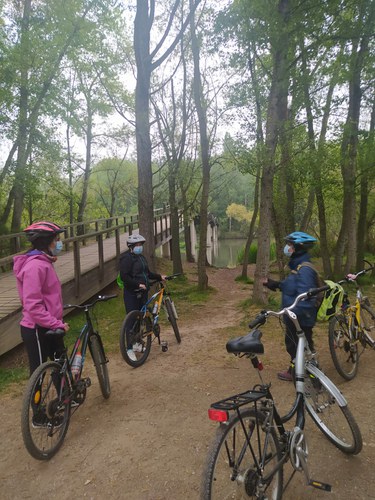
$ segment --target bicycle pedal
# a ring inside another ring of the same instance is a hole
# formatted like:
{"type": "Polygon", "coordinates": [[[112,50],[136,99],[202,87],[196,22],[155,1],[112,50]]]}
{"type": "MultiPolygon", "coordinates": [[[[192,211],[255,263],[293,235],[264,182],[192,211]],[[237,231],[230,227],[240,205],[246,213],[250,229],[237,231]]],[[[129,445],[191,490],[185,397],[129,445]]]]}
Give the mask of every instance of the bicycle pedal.
{"type": "Polygon", "coordinates": [[[330,484],[324,483],[311,479],[308,484],[310,486],[314,487],[314,488],[329,492],[331,492],[332,488],[330,484]]]}
{"type": "Polygon", "coordinates": [[[86,388],[91,386],[91,379],[88,377],[84,379],[83,378],[84,384],[86,388]]]}
{"type": "Polygon", "coordinates": [[[165,341],[161,341],[161,346],[162,352],[167,352],[168,350],[168,343],[165,341]]]}

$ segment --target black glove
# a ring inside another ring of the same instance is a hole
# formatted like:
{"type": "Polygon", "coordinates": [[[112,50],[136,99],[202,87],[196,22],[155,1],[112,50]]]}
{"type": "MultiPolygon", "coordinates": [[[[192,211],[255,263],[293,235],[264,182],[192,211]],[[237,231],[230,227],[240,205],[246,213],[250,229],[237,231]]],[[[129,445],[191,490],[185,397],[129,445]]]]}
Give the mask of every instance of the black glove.
{"type": "Polygon", "coordinates": [[[269,278],[268,277],[267,282],[263,283],[263,285],[270,289],[270,290],[275,291],[280,288],[280,281],[273,280],[269,278]]]}

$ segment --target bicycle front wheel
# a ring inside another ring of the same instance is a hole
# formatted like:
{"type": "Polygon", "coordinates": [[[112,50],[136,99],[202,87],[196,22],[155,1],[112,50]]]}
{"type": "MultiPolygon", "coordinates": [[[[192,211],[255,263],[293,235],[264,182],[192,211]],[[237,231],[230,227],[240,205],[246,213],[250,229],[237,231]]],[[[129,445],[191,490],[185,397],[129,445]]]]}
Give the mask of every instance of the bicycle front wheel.
{"type": "Polygon", "coordinates": [[[227,423],[221,424],[217,432],[216,438],[209,452],[208,462],[203,476],[202,499],[211,500],[262,498],[277,500],[281,499],[283,487],[283,468],[282,464],[267,478],[281,458],[281,452],[274,428],[265,425],[265,413],[255,411],[254,407],[240,411],[244,429],[238,415],[234,415],[227,423]],[[244,428],[248,436],[248,441],[245,435],[244,428]]]}
{"type": "Polygon", "coordinates": [[[306,366],[305,389],[305,402],[307,410],[315,423],[327,438],[339,449],[345,453],[350,454],[358,454],[362,448],[362,437],[359,428],[346,403],[340,392],[334,384],[333,384],[318,368],[306,366]]]}
{"type": "Polygon", "coordinates": [[[121,328],[120,335],[120,348],[122,356],[126,363],[135,368],[144,364],[150,354],[151,345],[152,323],[148,317],[144,318],[140,311],[131,311],[126,316],[121,328]]]}
{"type": "Polygon", "coordinates": [[[47,460],[54,456],[61,446],[63,442],[69,426],[70,416],[70,398],[71,390],[66,373],[61,373],[61,365],[56,362],[45,362],[34,371],[27,385],[23,398],[21,420],[22,435],[25,446],[31,456],[39,460],[47,460]]]}
{"type": "Polygon", "coordinates": [[[91,355],[93,359],[95,366],[102,394],[105,399],[109,398],[111,391],[107,365],[108,361],[106,358],[103,346],[101,340],[99,336],[95,334],[90,336],[90,340],[89,344],[91,355]]]}
{"type": "Polygon", "coordinates": [[[359,364],[358,343],[357,344],[349,327],[348,321],[346,316],[339,314],[330,319],[329,324],[329,346],[332,359],[338,373],[346,380],[352,380],[357,374],[359,364]]]}
{"type": "Polygon", "coordinates": [[[178,343],[181,343],[181,338],[175,315],[174,309],[170,298],[168,296],[165,300],[165,305],[167,312],[168,318],[172,326],[176,339],[178,343]]]}

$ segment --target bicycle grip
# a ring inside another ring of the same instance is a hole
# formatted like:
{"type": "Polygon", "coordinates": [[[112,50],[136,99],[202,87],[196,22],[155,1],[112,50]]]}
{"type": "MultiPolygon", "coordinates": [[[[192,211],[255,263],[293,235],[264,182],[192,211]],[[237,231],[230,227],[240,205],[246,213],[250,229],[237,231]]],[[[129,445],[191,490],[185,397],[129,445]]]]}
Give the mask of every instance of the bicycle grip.
{"type": "Polygon", "coordinates": [[[259,313],[254,320],[250,321],[249,325],[248,323],[249,328],[255,328],[256,326],[260,326],[265,324],[266,320],[266,315],[263,313],[259,313]]]}
{"type": "Polygon", "coordinates": [[[112,294],[114,295],[109,295],[99,296],[98,298],[102,301],[106,301],[117,297],[117,294],[112,294]]]}
{"type": "Polygon", "coordinates": [[[307,293],[307,296],[310,297],[318,295],[320,293],[330,289],[331,287],[328,285],[324,285],[324,286],[318,288],[314,288],[310,289],[307,293]]]}

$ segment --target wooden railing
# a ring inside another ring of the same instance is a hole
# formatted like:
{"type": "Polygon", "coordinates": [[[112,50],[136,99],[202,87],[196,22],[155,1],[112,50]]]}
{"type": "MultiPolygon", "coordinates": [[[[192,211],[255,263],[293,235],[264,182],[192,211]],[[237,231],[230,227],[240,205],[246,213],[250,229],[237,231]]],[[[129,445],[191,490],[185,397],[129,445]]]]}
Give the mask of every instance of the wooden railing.
{"type": "MultiPolygon", "coordinates": [[[[72,243],[75,252],[79,250],[79,244],[85,245],[91,240],[98,238],[102,240],[104,233],[109,237],[113,231],[117,232],[121,230],[131,233],[134,227],[138,227],[138,215],[132,215],[128,216],[118,216],[91,220],[65,225],[63,226],[64,232],[60,236],[66,251],[69,251],[72,243]],[[78,245],[73,245],[77,240],[78,245]]],[[[9,271],[12,265],[13,257],[23,251],[30,246],[28,241],[24,232],[0,236],[0,248],[3,247],[3,252],[9,254],[4,257],[0,258],[0,267],[2,272],[9,271]]]]}
{"type": "MultiPolygon", "coordinates": [[[[76,280],[80,273],[80,247],[98,241],[99,278],[103,269],[103,239],[115,236],[116,253],[118,259],[120,254],[120,236],[121,232],[131,234],[134,228],[139,227],[138,215],[131,215],[129,216],[116,216],[108,218],[102,218],[69,224],[63,226],[65,232],[60,235],[66,252],[73,248],[74,255],[75,271],[76,280]]],[[[8,250],[8,254],[0,259],[0,268],[3,273],[11,270],[14,256],[26,250],[30,245],[26,238],[25,232],[0,236],[0,248],[3,246],[1,242],[5,242],[4,247],[9,249],[14,248],[13,252],[8,250]]],[[[168,207],[164,207],[154,210],[154,225],[155,245],[161,242],[171,234],[171,231],[168,220],[170,214],[168,207]]],[[[180,227],[182,224],[182,216],[180,213],[180,227]]]]}

